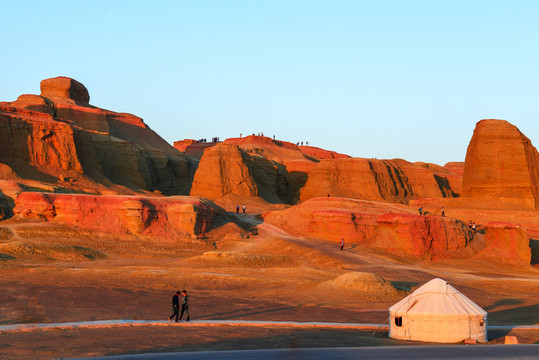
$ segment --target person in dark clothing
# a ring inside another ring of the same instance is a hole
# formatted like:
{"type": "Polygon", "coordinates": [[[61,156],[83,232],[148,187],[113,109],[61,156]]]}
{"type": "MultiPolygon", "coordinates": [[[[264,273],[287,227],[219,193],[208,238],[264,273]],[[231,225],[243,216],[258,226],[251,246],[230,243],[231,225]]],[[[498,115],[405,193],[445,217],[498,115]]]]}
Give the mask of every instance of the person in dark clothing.
{"type": "Polygon", "coordinates": [[[236,209],[236,213],[239,214],[240,207],[239,204],[237,204],[236,209]]]}
{"type": "Polygon", "coordinates": [[[420,206],[419,211],[420,216],[423,215],[423,207],[421,207],[420,206]]]}
{"type": "Polygon", "coordinates": [[[177,291],[175,295],[174,295],[172,299],[173,313],[169,318],[169,321],[172,321],[172,318],[175,317],[175,322],[178,322],[179,312],[179,299],[180,291],[177,291]]]}
{"type": "Polygon", "coordinates": [[[190,317],[188,305],[188,296],[186,290],[183,290],[182,293],[183,296],[181,313],[179,318],[181,322],[181,318],[183,317],[184,312],[186,312],[187,316],[186,322],[190,320],[190,317]]]}

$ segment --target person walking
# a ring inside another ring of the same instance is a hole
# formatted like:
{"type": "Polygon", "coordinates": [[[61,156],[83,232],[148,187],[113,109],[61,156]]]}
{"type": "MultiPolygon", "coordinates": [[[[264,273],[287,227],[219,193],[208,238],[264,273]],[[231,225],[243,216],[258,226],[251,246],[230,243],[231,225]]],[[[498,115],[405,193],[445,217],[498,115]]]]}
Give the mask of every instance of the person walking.
{"type": "Polygon", "coordinates": [[[343,237],[342,239],[341,237],[340,244],[340,250],[343,251],[344,243],[343,237]]]}
{"type": "Polygon", "coordinates": [[[444,217],[445,217],[445,210],[443,206],[441,209],[441,216],[444,217]]]}
{"type": "Polygon", "coordinates": [[[182,293],[183,296],[181,313],[179,318],[180,322],[183,316],[184,312],[186,312],[187,316],[187,317],[186,321],[190,321],[190,317],[188,303],[188,296],[186,290],[183,290],[182,293]]]}
{"type": "Polygon", "coordinates": [[[420,217],[422,214],[423,216],[423,207],[421,207],[418,209],[420,217]]]}
{"type": "Polygon", "coordinates": [[[239,214],[240,207],[239,204],[237,204],[236,209],[236,213],[239,214]]]}
{"type": "Polygon", "coordinates": [[[180,291],[177,291],[175,295],[174,295],[172,299],[173,313],[169,318],[169,322],[171,322],[173,317],[175,317],[175,322],[178,322],[179,312],[179,299],[180,291]]]}
{"type": "Polygon", "coordinates": [[[246,210],[246,206],[244,202],[243,206],[242,211],[243,209],[243,214],[245,214],[246,210]]]}

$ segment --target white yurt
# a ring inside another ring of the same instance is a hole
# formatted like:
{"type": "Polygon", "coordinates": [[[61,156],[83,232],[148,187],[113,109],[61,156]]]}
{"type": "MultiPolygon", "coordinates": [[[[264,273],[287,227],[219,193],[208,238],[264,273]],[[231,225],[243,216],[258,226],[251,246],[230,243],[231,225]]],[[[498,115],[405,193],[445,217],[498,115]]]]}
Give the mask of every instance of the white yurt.
{"type": "Polygon", "coordinates": [[[487,312],[442,279],[435,278],[420,287],[411,294],[394,305],[389,310],[390,318],[389,337],[397,339],[447,343],[461,342],[466,339],[474,339],[478,342],[487,342],[487,312]]]}

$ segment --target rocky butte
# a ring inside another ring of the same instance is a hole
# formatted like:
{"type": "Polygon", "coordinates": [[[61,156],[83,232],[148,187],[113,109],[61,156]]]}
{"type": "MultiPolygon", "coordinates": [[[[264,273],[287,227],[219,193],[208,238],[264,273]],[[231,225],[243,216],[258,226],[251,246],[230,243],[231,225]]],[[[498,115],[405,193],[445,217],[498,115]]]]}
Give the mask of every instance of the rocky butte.
{"type": "Polygon", "coordinates": [[[504,120],[483,120],[477,123],[473,136],[468,147],[463,176],[463,196],[471,198],[495,199],[502,204],[517,204],[518,208],[539,209],[539,155],[529,139],[523,134],[515,126],[504,120]]]}

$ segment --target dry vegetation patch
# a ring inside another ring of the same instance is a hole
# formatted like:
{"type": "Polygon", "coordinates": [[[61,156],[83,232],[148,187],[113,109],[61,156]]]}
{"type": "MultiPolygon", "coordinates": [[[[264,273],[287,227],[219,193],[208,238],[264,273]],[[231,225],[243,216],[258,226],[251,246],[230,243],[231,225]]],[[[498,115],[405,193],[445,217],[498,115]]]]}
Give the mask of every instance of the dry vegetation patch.
{"type": "Polygon", "coordinates": [[[297,243],[283,239],[274,238],[262,242],[248,251],[251,253],[261,253],[278,255],[290,257],[292,259],[296,262],[300,260],[305,261],[311,266],[318,266],[330,268],[336,268],[342,265],[340,261],[320,250],[312,249],[297,243]]]}
{"type": "Polygon", "coordinates": [[[43,242],[58,244],[60,246],[74,246],[85,247],[109,256],[133,259],[163,259],[192,257],[194,253],[200,253],[206,250],[214,249],[213,241],[206,239],[179,239],[175,241],[163,241],[153,238],[128,234],[110,234],[97,231],[59,225],[30,223],[17,226],[15,230],[20,238],[36,240],[43,242]]]}
{"type": "Polygon", "coordinates": [[[5,255],[11,256],[15,258],[28,258],[48,260],[66,260],[70,261],[77,260],[93,260],[105,258],[105,255],[97,251],[80,246],[64,245],[36,242],[13,242],[0,244],[0,251],[5,255]]]}
{"type": "Polygon", "coordinates": [[[225,252],[221,251],[208,251],[199,256],[189,259],[194,262],[198,262],[207,263],[213,265],[224,265],[229,266],[256,267],[293,266],[293,261],[289,256],[275,255],[246,254],[230,251],[225,252]]]}
{"type": "Polygon", "coordinates": [[[4,241],[12,239],[14,234],[13,233],[9,228],[1,227],[0,228],[0,241],[4,241]]]}

